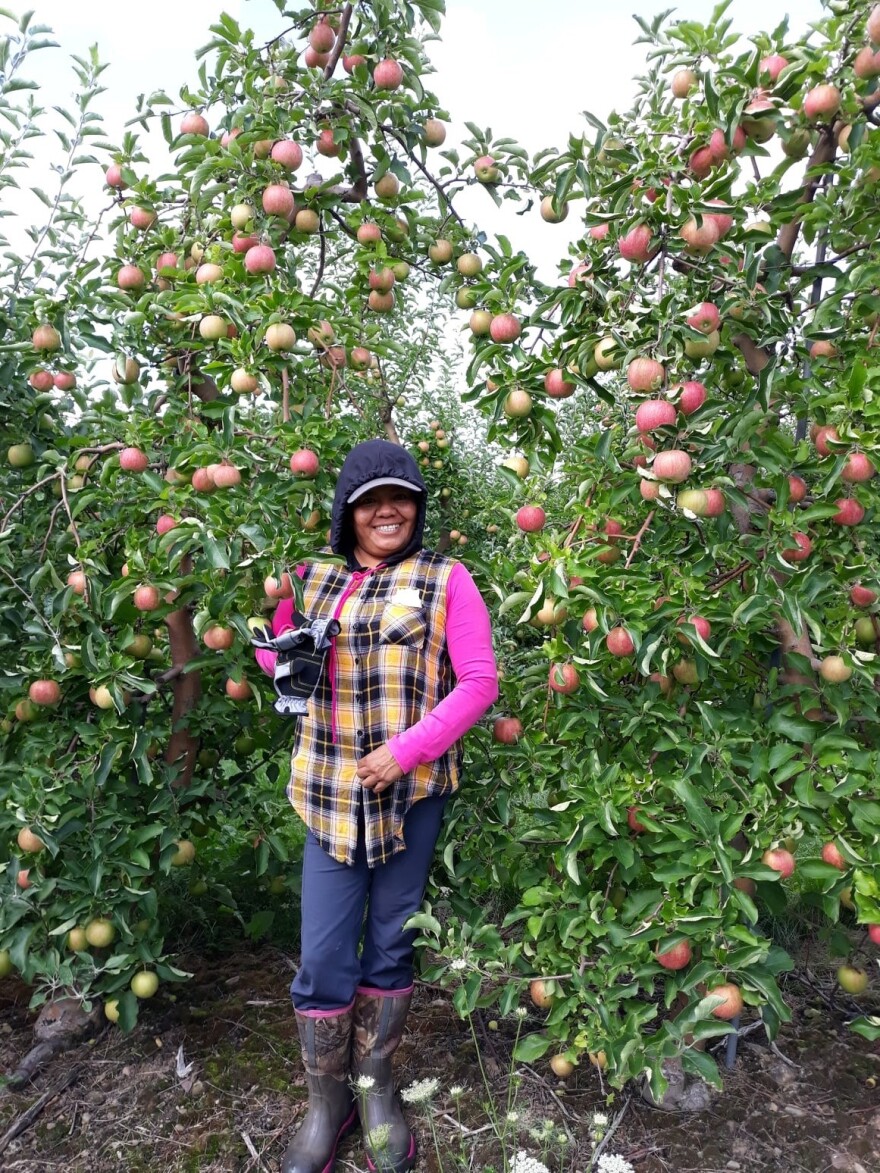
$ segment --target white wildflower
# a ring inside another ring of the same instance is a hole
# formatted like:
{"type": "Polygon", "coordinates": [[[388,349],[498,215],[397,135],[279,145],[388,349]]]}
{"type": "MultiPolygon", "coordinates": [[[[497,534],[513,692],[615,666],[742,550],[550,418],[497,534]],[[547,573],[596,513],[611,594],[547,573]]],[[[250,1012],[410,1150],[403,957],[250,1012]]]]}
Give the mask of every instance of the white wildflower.
{"type": "Polygon", "coordinates": [[[519,1019],[522,1020],[526,1018],[528,1014],[528,1011],[525,1007],[519,1006],[514,1010],[514,1016],[519,1019]]]}
{"type": "Polygon", "coordinates": [[[463,958],[459,957],[453,959],[450,964],[450,968],[454,971],[464,971],[467,967],[467,961],[463,958]]]}
{"type": "Polygon", "coordinates": [[[369,1132],[367,1139],[368,1144],[374,1153],[380,1153],[387,1148],[390,1140],[391,1130],[391,1125],[384,1123],[377,1126],[369,1132]]]}
{"type": "Polygon", "coordinates": [[[519,1118],[519,1113],[515,1111],[509,1111],[506,1115],[506,1121],[509,1123],[516,1123],[519,1118]]]}
{"type": "Polygon", "coordinates": [[[636,1173],[633,1166],[627,1159],[615,1154],[603,1154],[599,1159],[597,1167],[600,1173],[636,1173]]]}
{"type": "Polygon", "coordinates": [[[607,1114],[601,1113],[594,1113],[592,1117],[592,1125],[595,1127],[605,1127],[608,1123],[608,1118],[607,1114]]]}
{"type": "Polygon", "coordinates": [[[462,1085],[454,1085],[450,1087],[449,1092],[450,1098],[457,1099],[464,1095],[466,1088],[462,1085]]]}
{"type": "Polygon", "coordinates": [[[515,1156],[512,1165],[512,1173],[549,1173],[548,1167],[534,1158],[530,1157],[525,1151],[519,1150],[515,1156]]]}
{"type": "Polygon", "coordinates": [[[439,1088],[439,1080],[435,1078],[426,1078],[415,1082],[401,1091],[401,1097],[405,1102],[413,1104],[423,1104],[431,1100],[439,1088]]]}
{"type": "Polygon", "coordinates": [[[368,1075],[359,1075],[354,1084],[356,1092],[366,1092],[372,1089],[375,1085],[375,1078],[368,1075]]]}

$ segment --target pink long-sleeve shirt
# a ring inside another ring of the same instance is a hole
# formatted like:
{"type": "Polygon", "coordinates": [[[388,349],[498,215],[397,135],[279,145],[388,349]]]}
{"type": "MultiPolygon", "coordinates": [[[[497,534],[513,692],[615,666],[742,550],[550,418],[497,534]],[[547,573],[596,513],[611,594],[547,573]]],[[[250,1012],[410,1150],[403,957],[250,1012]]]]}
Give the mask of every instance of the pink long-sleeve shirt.
{"type": "MultiPolygon", "coordinates": [[[[456,682],[450,693],[432,710],[412,726],[389,740],[388,748],[404,773],[438,758],[476,722],[498,697],[497,669],[492,647],[490,619],[486,606],[469,571],[462,563],[456,563],[449,575],[446,600],[446,642],[456,682]]],[[[272,620],[273,634],[277,636],[292,628],[293,599],[280,601],[272,620]]],[[[269,675],[274,675],[277,653],[257,649],[255,655],[260,668],[269,675]]],[[[305,567],[297,567],[297,572],[301,578],[305,567]]]]}

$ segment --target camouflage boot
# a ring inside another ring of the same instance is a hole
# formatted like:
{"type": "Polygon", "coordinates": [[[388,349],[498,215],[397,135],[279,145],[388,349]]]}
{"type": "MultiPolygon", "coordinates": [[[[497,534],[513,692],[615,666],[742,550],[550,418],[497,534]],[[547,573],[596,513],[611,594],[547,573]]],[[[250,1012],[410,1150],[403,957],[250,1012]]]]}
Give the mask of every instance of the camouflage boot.
{"type": "Polygon", "coordinates": [[[374,1080],[368,1089],[357,1091],[358,1107],[369,1169],[388,1173],[401,1173],[412,1168],[415,1162],[416,1142],[406,1123],[394,1093],[392,1057],[401,1040],[412,996],[412,987],[404,991],[385,991],[360,987],[356,995],[354,1010],[354,1030],[352,1044],[352,1078],[355,1084],[363,1077],[374,1080]]]}
{"type": "Polygon", "coordinates": [[[355,1125],[356,1111],[353,1095],[349,1083],[349,1070],[352,1023],[352,1012],[350,1008],[319,1018],[297,1012],[296,1017],[309,1091],[308,1111],[302,1124],[285,1152],[280,1173],[333,1173],[338,1143],[355,1125]]]}

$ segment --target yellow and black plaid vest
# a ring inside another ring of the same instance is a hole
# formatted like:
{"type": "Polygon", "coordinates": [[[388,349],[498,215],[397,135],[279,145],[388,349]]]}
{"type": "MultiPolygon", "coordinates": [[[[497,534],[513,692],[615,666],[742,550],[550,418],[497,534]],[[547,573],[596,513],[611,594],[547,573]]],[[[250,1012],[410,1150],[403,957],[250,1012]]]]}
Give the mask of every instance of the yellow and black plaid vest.
{"type": "MultiPolygon", "coordinates": [[[[330,656],[309,705],[308,716],[298,719],[288,791],[290,802],[324,849],[336,860],[350,864],[354,861],[362,809],[368,866],[379,865],[404,848],[403,825],[406,812],[420,798],[450,794],[459,787],[461,743],[457,742],[436,761],[418,765],[378,796],[363,788],[355,773],[358,760],[419,721],[453,689],[454,677],[445,639],[446,586],[455,561],[429,551],[422,551],[398,564],[366,574],[345,602],[339,616],[341,631],[335,642],[335,722],[330,656]],[[400,590],[419,592],[420,607],[391,602],[400,590]]],[[[317,619],[331,616],[353,577],[347,569],[324,563],[308,563],[303,577],[303,615],[317,619]]]]}

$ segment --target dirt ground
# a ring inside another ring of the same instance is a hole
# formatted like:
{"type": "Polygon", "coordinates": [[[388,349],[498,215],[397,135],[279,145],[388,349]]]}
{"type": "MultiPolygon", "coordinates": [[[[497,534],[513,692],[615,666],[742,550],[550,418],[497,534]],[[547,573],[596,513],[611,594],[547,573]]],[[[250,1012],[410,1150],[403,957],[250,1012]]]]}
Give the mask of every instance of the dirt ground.
{"type": "MultiPolygon", "coordinates": [[[[266,948],[225,957],[220,964],[189,960],[194,980],[148,1003],[132,1036],[109,1027],[91,1042],[59,1056],[21,1093],[0,1089],[0,1169],[7,1173],[103,1173],[107,1171],[181,1173],[277,1173],[285,1142],[306,1104],[287,989],[294,962],[275,948],[266,948]],[[9,1141],[9,1132],[45,1094],[60,1088],[22,1132],[9,1141]]],[[[616,1128],[606,1151],[627,1157],[638,1173],[825,1173],[876,1173],[880,1168],[880,1045],[863,1040],[845,1029],[856,1005],[832,992],[832,983],[797,975],[790,979],[786,994],[795,1011],[793,1023],[782,1031],[774,1054],[760,1029],[741,1039],[738,1061],[706,1111],[685,1116],[650,1109],[637,1094],[619,1093],[609,1104],[595,1069],[586,1066],[563,1084],[550,1075],[546,1064],[524,1067],[517,1102],[523,1149],[539,1155],[526,1131],[548,1117],[571,1134],[563,1169],[585,1171],[591,1166],[590,1116],[604,1111],[616,1128]]],[[[420,1170],[501,1169],[488,1130],[463,1135],[486,1125],[485,1099],[469,1027],[458,1019],[445,992],[418,986],[408,1034],[396,1058],[401,1085],[429,1076],[439,1076],[442,1091],[432,1105],[444,1161],[438,1162],[426,1120],[407,1109],[420,1141],[420,1170]],[[459,1118],[446,1093],[455,1082],[466,1085],[459,1118]]],[[[25,988],[10,979],[0,983],[0,1073],[9,1074],[31,1046],[31,1021],[25,988]]],[[[499,1099],[505,1095],[514,1022],[501,1021],[497,1031],[487,1030],[487,1017],[477,1020],[482,1058],[499,1099]]],[[[341,1148],[338,1170],[366,1170],[357,1132],[341,1148]]],[[[878,1013],[877,1000],[859,1008],[878,1013]]]]}

